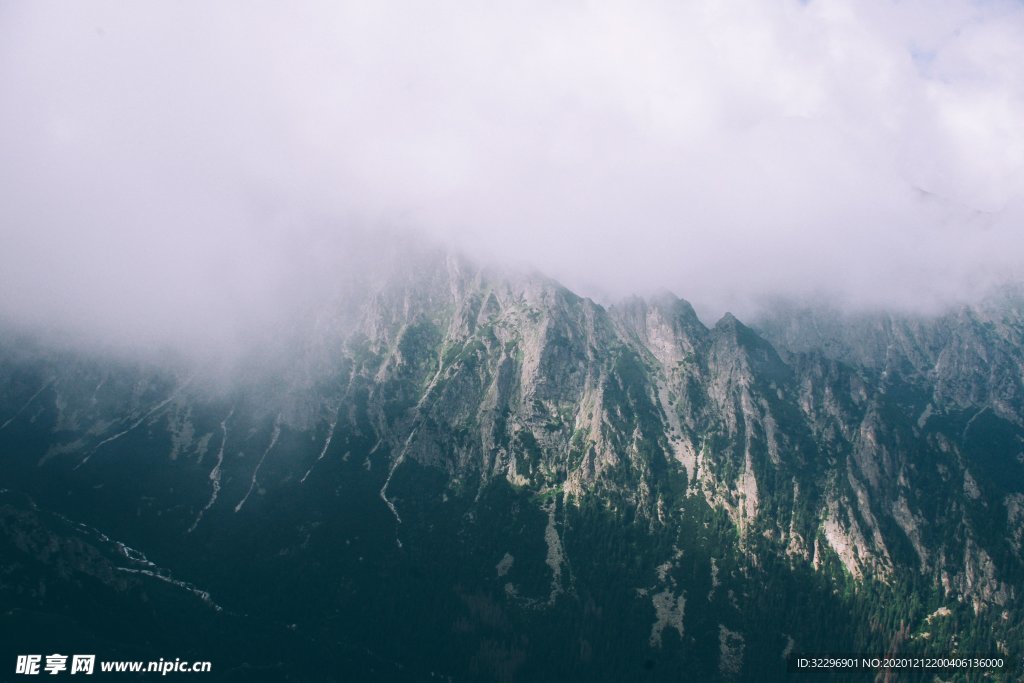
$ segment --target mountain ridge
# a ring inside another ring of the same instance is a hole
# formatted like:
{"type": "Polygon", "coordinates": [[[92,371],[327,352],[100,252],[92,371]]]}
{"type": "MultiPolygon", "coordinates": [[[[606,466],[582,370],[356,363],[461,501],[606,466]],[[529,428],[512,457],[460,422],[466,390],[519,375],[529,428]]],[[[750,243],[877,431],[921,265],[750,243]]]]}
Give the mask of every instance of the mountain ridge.
{"type": "MultiPolygon", "coordinates": [[[[237,558],[212,549],[211,543],[260,547],[248,526],[269,523],[283,557],[304,558],[319,525],[348,524],[330,518],[342,489],[371,523],[378,562],[404,568],[423,543],[455,548],[475,534],[491,545],[480,517],[499,528],[518,518],[523,526],[502,533],[530,550],[506,551],[512,562],[482,609],[479,578],[468,578],[451,599],[470,608],[470,622],[490,609],[535,635],[545,629],[527,617],[538,609],[563,610],[577,634],[590,628],[578,619],[596,578],[581,568],[588,551],[573,534],[649,535],[647,544],[635,540],[640,586],[631,601],[615,593],[629,611],[652,610],[653,623],[635,646],[695,661],[690,637],[717,642],[709,670],[725,680],[757,666],[742,650],[769,647],[749,627],[766,616],[753,607],[750,581],[818,575],[822,588],[851,594],[850,609],[867,609],[856,596],[887,590],[916,606],[899,607],[910,631],[865,623],[861,644],[894,639],[927,650],[924,604],[960,604],[993,634],[977,642],[1015,655],[1013,635],[1021,632],[1021,527],[1024,517],[1024,455],[1024,414],[1020,311],[957,314],[928,322],[892,319],[857,333],[828,318],[830,332],[848,345],[827,345],[806,314],[746,326],[729,313],[707,328],[689,303],[666,293],[604,307],[540,275],[507,276],[434,252],[364,288],[341,322],[318,317],[319,328],[333,331],[294,349],[287,376],[259,378],[211,393],[197,380],[140,365],[121,367],[75,355],[30,357],[5,343],[0,442],[12,465],[5,486],[29,494],[45,506],[147,548],[147,554],[211,579],[232,602],[250,602],[185,549],[205,550],[240,571],[237,558]],[[721,621],[689,629],[699,585],[721,621]],[[430,542],[434,529],[456,523],[438,516],[452,504],[465,510],[451,534],[430,542]],[[722,598],[706,583],[727,580],[734,585],[722,598]],[[274,507],[288,510],[288,523],[272,522],[274,507]],[[884,343],[885,358],[861,363],[884,343]]],[[[488,677],[510,680],[529,668],[530,652],[511,626],[502,631],[500,658],[481,640],[488,677]]],[[[317,552],[359,576],[358,561],[322,538],[317,552]]],[[[295,571],[308,560],[267,562],[295,571]]]]}

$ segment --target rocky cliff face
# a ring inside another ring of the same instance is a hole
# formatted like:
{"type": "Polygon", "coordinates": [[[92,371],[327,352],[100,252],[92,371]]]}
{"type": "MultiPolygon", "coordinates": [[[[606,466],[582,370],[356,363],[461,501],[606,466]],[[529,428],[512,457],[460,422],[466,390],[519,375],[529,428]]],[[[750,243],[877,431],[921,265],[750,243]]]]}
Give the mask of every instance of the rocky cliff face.
{"type": "MultiPolygon", "coordinates": [[[[162,581],[265,619],[304,620],[322,638],[340,631],[338,609],[398,628],[382,603],[354,596],[392,584],[408,599],[430,601],[422,591],[451,590],[449,633],[471,634],[475,649],[450,667],[453,674],[510,680],[527,674],[543,648],[528,639],[547,632],[540,622],[570,623],[573,662],[597,663],[600,634],[588,632],[615,604],[638,634],[630,656],[674,648],[680,662],[700,662],[703,644],[716,653],[707,670],[723,679],[751,672],[755,653],[782,648],[823,645],[759,601],[757,585],[822,586],[819,608],[864,624],[859,644],[939,641],[926,607],[960,606],[980,623],[998,625],[979,646],[1018,651],[1024,510],[1024,311],[1016,298],[928,320],[785,311],[750,328],[729,314],[707,328],[687,303],[668,294],[605,308],[542,277],[484,271],[456,258],[428,254],[374,282],[360,282],[341,313],[318,312],[310,340],[294,349],[285,372],[252,375],[228,388],[209,386],[202,375],[29,349],[9,342],[3,356],[0,443],[9,465],[4,484],[40,505],[162,557],[162,581]],[[597,546],[635,558],[621,567],[591,556],[597,546]],[[491,578],[458,574],[482,553],[491,578]],[[282,575],[302,578],[306,588],[267,590],[282,575]],[[909,606],[863,606],[879,595],[896,595],[909,606]],[[264,585],[265,598],[246,598],[237,583],[264,585]],[[288,616],[287,600],[303,602],[302,618],[288,616]],[[464,559],[457,570],[431,552],[464,559]],[[755,634],[772,617],[779,633],[755,634]],[[831,604],[836,587],[847,592],[848,602],[831,604]]],[[[441,663],[418,653],[405,662],[420,674],[441,663]]],[[[122,583],[137,576],[128,553],[122,583]]]]}
{"type": "MultiPolygon", "coordinates": [[[[685,495],[701,494],[711,506],[727,510],[742,539],[754,533],[771,540],[795,559],[820,566],[823,552],[835,553],[851,577],[886,580],[894,568],[893,552],[913,549],[899,561],[941,581],[945,587],[972,585],[975,605],[1003,604],[1015,591],[990,572],[967,584],[965,576],[1010,545],[1018,531],[1010,522],[1016,494],[996,472],[987,473],[990,489],[983,493],[971,471],[972,450],[989,448],[971,439],[978,417],[992,416],[982,440],[1001,430],[1005,451],[983,455],[1016,473],[1021,463],[1022,348],[1020,309],[964,311],[936,320],[870,320],[868,331],[849,331],[843,339],[871,338],[831,354],[797,340],[779,342],[786,361],[770,342],[729,314],[708,330],[686,302],[667,295],[651,301],[633,300],[607,310],[542,279],[493,284],[481,273],[466,274],[450,263],[449,281],[437,298],[448,315],[437,316],[429,301],[410,322],[392,323],[393,339],[377,336],[367,341],[381,365],[362,369],[384,383],[411,371],[421,389],[401,424],[389,424],[381,431],[403,437],[396,463],[407,457],[444,467],[455,482],[470,479],[479,487],[497,475],[541,491],[555,486],[569,499],[625,483],[629,498],[646,516],[664,523],[666,472],[685,473],[685,495]],[[1007,524],[988,552],[978,547],[970,563],[960,550],[979,536],[968,510],[981,505],[997,504],[1007,524]],[[432,350],[416,359],[406,348],[432,350]]],[[[380,307],[369,307],[370,329],[382,329],[380,307]]],[[[416,310],[406,298],[402,310],[416,310]]]]}

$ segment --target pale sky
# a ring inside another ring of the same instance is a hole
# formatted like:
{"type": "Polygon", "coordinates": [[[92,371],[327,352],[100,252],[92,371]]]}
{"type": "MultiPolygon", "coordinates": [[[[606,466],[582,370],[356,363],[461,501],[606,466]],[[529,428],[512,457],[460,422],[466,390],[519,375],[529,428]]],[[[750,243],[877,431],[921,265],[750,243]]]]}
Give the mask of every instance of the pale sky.
{"type": "Polygon", "coordinates": [[[752,311],[767,297],[815,297],[846,305],[928,309],[979,295],[993,282],[1024,279],[1024,4],[991,0],[720,0],[704,2],[73,2],[0,2],[0,318],[20,324],[50,324],[75,334],[200,343],[231,318],[260,318],[307,296],[345,264],[343,238],[352,231],[402,230],[425,235],[481,259],[536,267],[584,294],[606,300],[668,288],[706,311],[752,311]]]}

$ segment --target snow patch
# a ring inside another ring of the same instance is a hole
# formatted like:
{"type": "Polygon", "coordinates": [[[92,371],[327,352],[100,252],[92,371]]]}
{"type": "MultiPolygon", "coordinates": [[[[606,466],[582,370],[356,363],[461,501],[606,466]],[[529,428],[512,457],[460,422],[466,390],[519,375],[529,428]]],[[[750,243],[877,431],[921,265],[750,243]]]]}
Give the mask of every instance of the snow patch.
{"type": "Polygon", "coordinates": [[[223,461],[227,435],[226,425],[234,413],[234,408],[233,406],[225,418],[220,424],[222,438],[215,465],[211,470],[208,477],[212,485],[212,491],[209,499],[205,506],[201,509],[187,533],[193,532],[203,517],[206,511],[210,509],[216,501],[221,487],[221,469],[223,461]]]}
{"type": "Polygon", "coordinates": [[[266,457],[276,444],[281,432],[281,416],[279,413],[274,424],[273,430],[270,442],[261,457],[253,471],[249,488],[244,496],[234,508],[235,513],[240,511],[250,496],[256,485],[258,474],[266,457]]]}

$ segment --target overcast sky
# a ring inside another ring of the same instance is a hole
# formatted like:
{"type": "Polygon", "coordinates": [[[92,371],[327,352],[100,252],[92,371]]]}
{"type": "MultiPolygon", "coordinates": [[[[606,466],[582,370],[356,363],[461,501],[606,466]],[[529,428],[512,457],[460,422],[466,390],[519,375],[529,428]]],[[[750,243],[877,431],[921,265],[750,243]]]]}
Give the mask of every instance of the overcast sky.
{"type": "Polygon", "coordinates": [[[536,266],[582,293],[605,299],[667,287],[707,311],[750,311],[766,296],[818,297],[855,306],[929,307],[975,295],[993,282],[1024,275],[1024,4],[994,0],[771,0],[688,2],[244,2],[0,2],[0,316],[20,322],[52,322],[76,333],[134,335],[139,340],[208,335],[225,316],[260,316],[321,283],[304,277],[313,259],[329,273],[338,238],[352,230],[411,229],[480,257],[536,266]]]}

